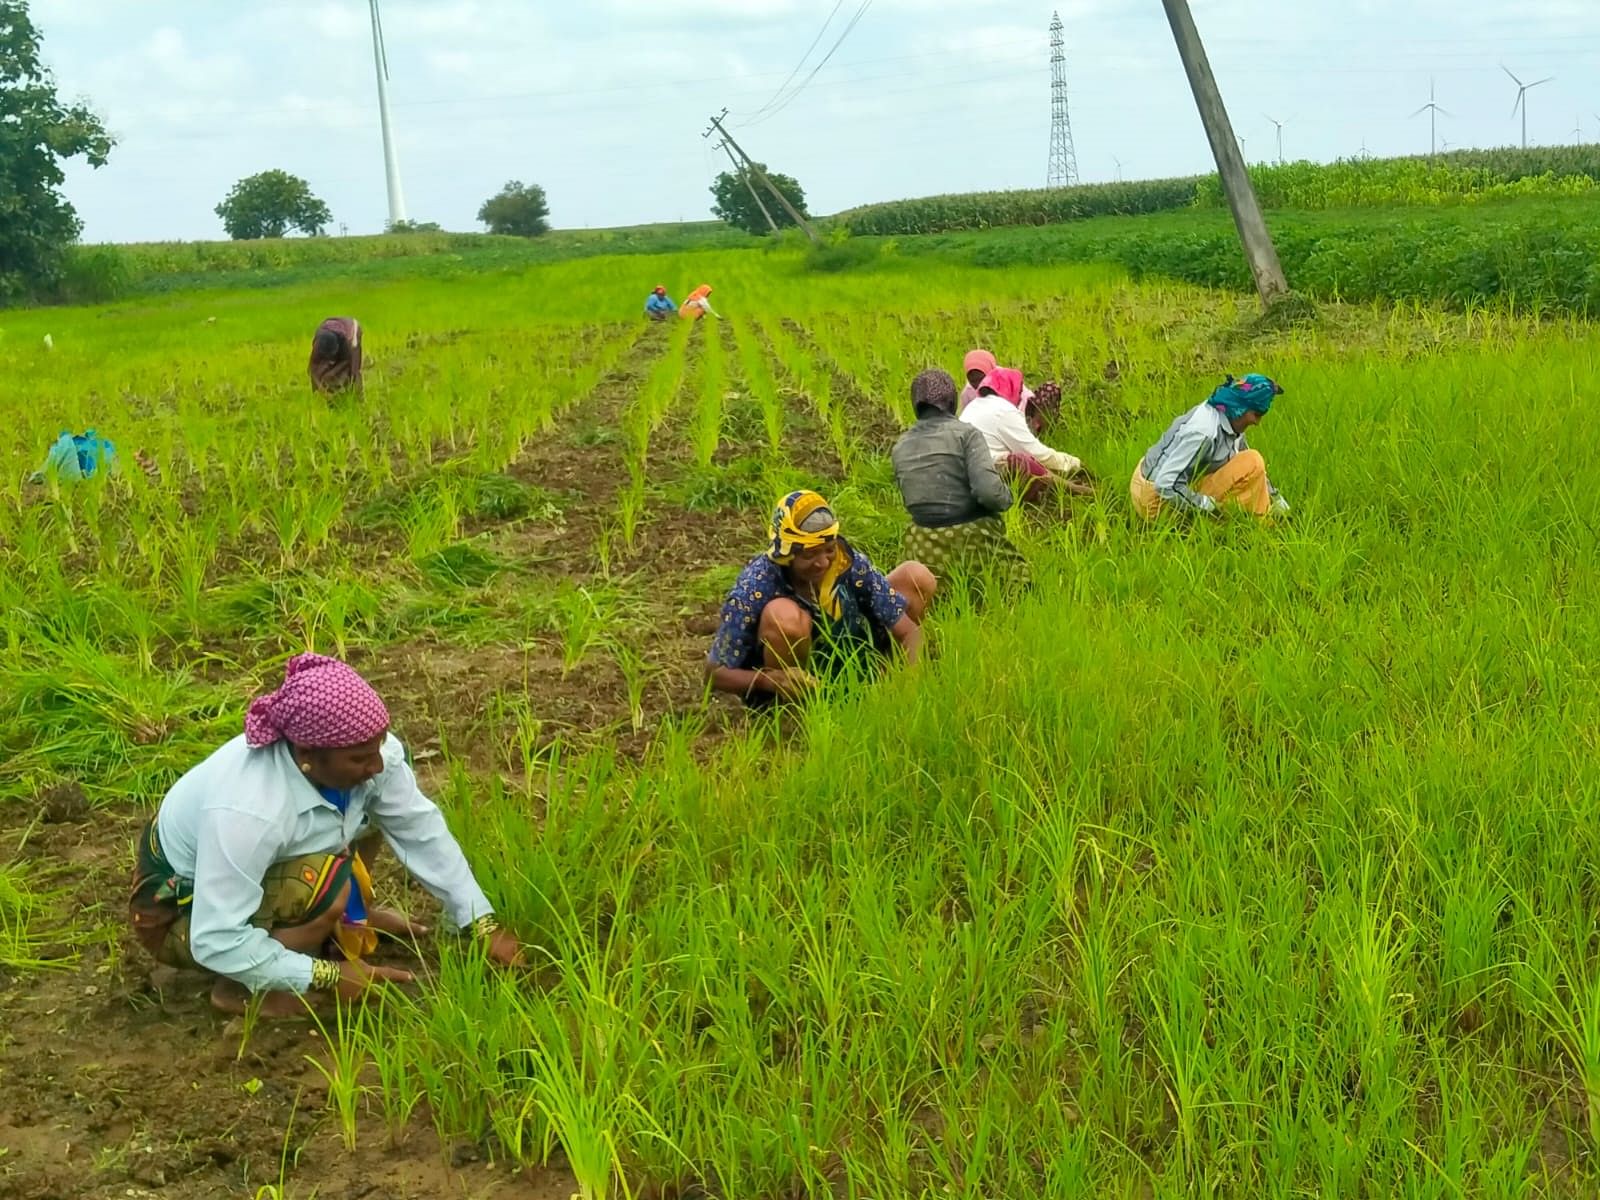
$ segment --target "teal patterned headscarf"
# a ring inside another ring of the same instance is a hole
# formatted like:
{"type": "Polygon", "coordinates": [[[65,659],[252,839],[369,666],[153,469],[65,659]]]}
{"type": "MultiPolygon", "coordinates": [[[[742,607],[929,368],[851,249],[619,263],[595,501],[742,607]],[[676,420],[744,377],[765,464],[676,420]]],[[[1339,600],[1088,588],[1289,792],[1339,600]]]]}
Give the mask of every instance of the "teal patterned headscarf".
{"type": "Polygon", "coordinates": [[[1252,411],[1264,414],[1268,411],[1275,396],[1283,394],[1283,388],[1270,378],[1260,374],[1249,374],[1237,382],[1231,374],[1212,394],[1207,403],[1222,410],[1231,420],[1252,411]]]}

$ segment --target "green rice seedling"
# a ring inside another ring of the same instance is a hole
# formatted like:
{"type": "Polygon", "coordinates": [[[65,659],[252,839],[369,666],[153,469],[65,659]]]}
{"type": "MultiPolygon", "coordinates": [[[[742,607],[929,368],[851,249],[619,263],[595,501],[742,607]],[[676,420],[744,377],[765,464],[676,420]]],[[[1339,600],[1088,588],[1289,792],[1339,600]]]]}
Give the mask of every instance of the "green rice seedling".
{"type": "Polygon", "coordinates": [[[339,1004],[335,1010],[335,1019],[332,1030],[313,1014],[313,1019],[322,1036],[326,1059],[308,1054],[306,1059],[326,1081],[328,1088],[327,1105],[337,1113],[345,1149],[352,1152],[356,1148],[360,1110],[368,1088],[360,1080],[368,1065],[368,1039],[363,1035],[368,1019],[365,1006],[339,1004]]]}
{"type": "Polygon", "coordinates": [[[0,865],[0,966],[10,971],[25,971],[69,968],[77,958],[75,954],[53,953],[47,956],[41,953],[62,933],[52,915],[59,910],[63,894],[58,890],[40,891],[27,869],[15,863],[0,865]]]}

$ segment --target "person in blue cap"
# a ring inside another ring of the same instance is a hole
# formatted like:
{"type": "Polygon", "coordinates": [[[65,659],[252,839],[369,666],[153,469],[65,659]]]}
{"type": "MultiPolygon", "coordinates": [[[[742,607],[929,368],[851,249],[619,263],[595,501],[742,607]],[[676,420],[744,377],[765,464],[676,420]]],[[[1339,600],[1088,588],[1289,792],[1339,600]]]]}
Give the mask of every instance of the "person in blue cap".
{"type": "Polygon", "coordinates": [[[1270,482],[1262,454],[1248,446],[1245,432],[1259,423],[1283,388],[1265,375],[1250,374],[1236,381],[1231,374],[1205,401],[1179,416],[1143,457],[1132,478],[1129,489],[1135,511],[1147,519],[1155,519],[1164,507],[1215,517],[1222,514],[1224,504],[1234,504],[1255,516],[1285,515],[1290,507],[1270,482]]]}

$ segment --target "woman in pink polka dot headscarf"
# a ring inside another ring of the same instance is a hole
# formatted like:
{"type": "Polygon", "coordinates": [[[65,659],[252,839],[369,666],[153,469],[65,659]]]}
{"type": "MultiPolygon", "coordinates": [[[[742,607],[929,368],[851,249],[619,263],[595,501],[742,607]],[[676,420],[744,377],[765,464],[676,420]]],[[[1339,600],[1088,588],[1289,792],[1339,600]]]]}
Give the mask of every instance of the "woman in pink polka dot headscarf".
{"type": "Polygon", "coordinates": [[[179,779],[140,838],[129,914],[139,940],[166,966],[207,970],[217,976],[212,1002],[226,1011],[242,1011],[252,991],[264,993],[263,1011],[274,1016],[301,1013],[311,993],[327,990],[355,1000],[376,984],[410,981],[409,971],[363,964],[382,933],[410,940],[428,931],[397,912],[373,907],[370,865],[385,840],[400,861],[443,905],[452,924],[482,941],[489,959],[510,966],[523,961],[519,942],[501,926],[437,806],[420,791],[403,747],[389,732],[390,714],[373,688],[348,664],[317,654],[290,658],[282,686],[250,703],[243,733],[179,779]]]}

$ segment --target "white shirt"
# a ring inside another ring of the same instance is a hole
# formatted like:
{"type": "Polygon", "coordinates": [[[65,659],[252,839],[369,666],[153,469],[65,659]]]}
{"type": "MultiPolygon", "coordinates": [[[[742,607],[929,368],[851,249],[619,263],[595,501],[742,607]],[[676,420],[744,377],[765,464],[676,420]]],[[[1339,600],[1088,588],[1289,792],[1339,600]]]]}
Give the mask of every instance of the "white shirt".
{"type": "Polygon", "coordinates": [[[998,394],[978,395],[962,409],[960,419],[972,425],[981,432],[997,464],[1011,454],[1027,455],[1051,471],[1064,475],[1074,474],[1081,469],[1081,461],[1075,457],[1047,446],[1033,434],[1022,411],[998,394]]]}
{"type": "Polygon", "coordinates": [[[380,830],[403,866],[443,903],[452,922],[463,927],[492,910],[437,806],[421,793],[400,742],[391,735],[382,746],[383,772],[353,790],[342,815],[301,773],[286,743],[251,750],[241,734],[182,776],[165,797],[156,818],[161,851],[179,875],[194,881],[189,949],[199,965],[257,990],[306,991],[310,984],[313,958],[290,950],[250,923],[263,901],[262,879],[272,864],[303,855],[344,853],[370,822],[380,830]]]}

